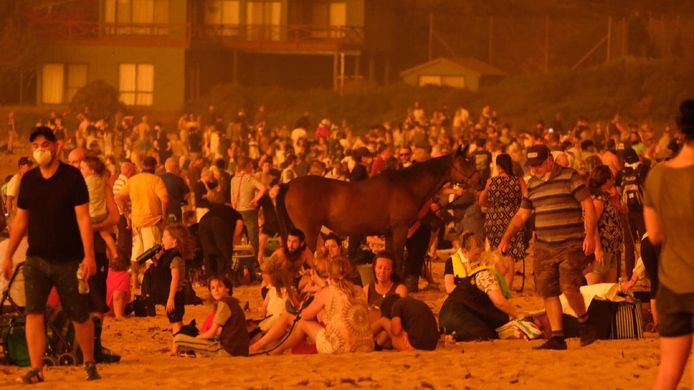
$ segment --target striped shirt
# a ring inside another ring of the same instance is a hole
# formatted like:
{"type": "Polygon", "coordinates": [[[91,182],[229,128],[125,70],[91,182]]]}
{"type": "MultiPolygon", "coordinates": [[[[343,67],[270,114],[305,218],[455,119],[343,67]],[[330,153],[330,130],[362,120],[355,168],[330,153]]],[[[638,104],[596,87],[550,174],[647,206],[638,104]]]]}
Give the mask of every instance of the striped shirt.
{"type": "MultiPolygon", "coordinates": [[[[113,184],[113,192],[114,196],[117,196],[128,181],[128,177],[122,174],[120,174],[113,184]]],[[[130,210],[130,202],[129,199],[126,203],[126,209],[124,210],[119,210],[120,215],[128,213],[130,210]]]]}
{"type": "Polygon", "coordinates": [[[525,209],[535,210],[535,229],[538,244],[549,246],[562,246],[576,244],[580,245],[585,237],[585,231],[581,201],[590,196],[589,191],[584,181],[575,170],[555,164],[547,181],[533,177],[528,181],[526,197],[522,200],[521,207],[525,209]]]}

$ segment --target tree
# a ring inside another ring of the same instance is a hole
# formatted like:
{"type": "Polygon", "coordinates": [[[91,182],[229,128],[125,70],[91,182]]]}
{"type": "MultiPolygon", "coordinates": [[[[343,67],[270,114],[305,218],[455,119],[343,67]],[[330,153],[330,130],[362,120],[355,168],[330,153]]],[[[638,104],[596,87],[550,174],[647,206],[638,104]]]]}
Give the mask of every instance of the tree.
{"type": "Polygon", "coordinates": [[[19,1],[0,0],[0,54],[0,99],[0,103],[16,100],[16,93],[19,87],[19,76],[22,71],[31,70],[35,68],[36,41],[26,18],[27,3],[19,1]]]}
{"type": "Polygon", "coordinates": [[[101,119],[109,121],[113,118],[117,112],[124,110],[124,105],[119,99],[118,91],[114,87],[102,80],[96,80],[77,90],[70,104],[70,110],[76,114],[83,114],[92,120],[97,120],[101,119]]]}

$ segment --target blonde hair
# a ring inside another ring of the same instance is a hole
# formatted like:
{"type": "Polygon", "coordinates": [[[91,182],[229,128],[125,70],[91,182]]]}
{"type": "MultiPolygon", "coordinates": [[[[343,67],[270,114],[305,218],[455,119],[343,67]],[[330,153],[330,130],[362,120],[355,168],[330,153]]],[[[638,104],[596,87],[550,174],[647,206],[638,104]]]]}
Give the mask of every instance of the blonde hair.
{"type": "Polygon", "coordinates": [[[358,291],[351,282],[347,279],[352,273],[352,265],[348,258],[344,256],[337,256],[329,260],[327,269],[329,278],[334,286],[339,290],[345,293],[350,301],[356,300],[358,291]]]}

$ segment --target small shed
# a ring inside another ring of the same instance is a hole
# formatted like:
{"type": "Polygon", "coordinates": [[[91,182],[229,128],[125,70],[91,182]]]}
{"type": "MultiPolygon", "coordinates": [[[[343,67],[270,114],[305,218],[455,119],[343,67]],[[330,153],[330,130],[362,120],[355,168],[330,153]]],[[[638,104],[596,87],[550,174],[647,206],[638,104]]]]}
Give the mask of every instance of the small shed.
{"type": "Polygon", "coordinates": [[[432,85],[464,88],[473,91],[477,91],[481,86],[493,83],[507,76],[507,73],[489,64],[472,57],[460,58],[449,58],[441,57],[400,72],[400,75],[407,84],[418,86],[432,85]]]}

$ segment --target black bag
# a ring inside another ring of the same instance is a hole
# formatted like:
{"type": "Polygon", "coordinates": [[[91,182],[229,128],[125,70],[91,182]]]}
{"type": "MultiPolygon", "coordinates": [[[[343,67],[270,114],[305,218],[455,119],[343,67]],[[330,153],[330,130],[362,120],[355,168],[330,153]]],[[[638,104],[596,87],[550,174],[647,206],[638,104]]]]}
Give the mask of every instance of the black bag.
{"type": "Polygon", "coordinates": [[[196,326],[196,321],[194,318],[191,322],[186,325],[183,325],[180,330],[175,334],[183,334],[191,337],[195,337],[199,335],[200,332],[196,326]]]}
{"type": "Polygon", "coordinates": [[[201,305],[203,302],[201,298],[197,296],[189,280],[184,287],[182,292],[183,294],[184,305],[201,305]]]}
{"type": "Polygon", "coordinates": [[[131,311],[137,317],[145,317],[149,316],[152,317],[156,316],[156,311],[155,306],[151,299],[147,296],[136,295],[134,300],[126,306],[126,314],[129,314],[131,311]]]}

